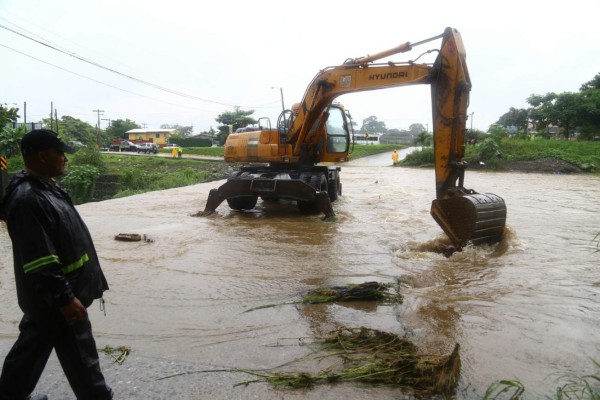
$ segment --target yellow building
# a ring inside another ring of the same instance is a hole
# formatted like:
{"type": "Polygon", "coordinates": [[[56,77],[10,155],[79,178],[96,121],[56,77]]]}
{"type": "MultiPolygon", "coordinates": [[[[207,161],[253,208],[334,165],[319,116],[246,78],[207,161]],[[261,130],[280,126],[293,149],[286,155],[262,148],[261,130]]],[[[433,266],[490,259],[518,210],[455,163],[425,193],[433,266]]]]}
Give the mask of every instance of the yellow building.
{"type": "Polygon", "coordinates": [[[130,141],[139,141],[152,142],[162,147],[168,143],[170,136],[177,132],[176,129],[133,129],[126,132],[130,141]]]}

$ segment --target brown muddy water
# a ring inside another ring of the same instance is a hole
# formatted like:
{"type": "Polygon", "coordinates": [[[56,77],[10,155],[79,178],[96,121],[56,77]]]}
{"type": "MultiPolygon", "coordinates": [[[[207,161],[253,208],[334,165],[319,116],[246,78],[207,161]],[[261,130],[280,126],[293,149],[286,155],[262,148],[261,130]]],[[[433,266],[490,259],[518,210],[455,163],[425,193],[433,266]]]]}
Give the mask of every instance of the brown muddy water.
{"type": "MultiPolygon", "coordinates": [[[[390,156],[359,160],[342,166],[343,195],[334,205],[338,220],[324,223],[318,216],[301,216],[292,204],[259,204],[253,212],[231,212],[224,203],[208,218],[190,216],[203,209],[209,191],[221,181],[78,206],[92,233],[111,288],[106,294],[106,317],[94,304],[90,310],[98,346],[131,346],[131,357],[122,365],[101,361],[118,399],[364,399],[390,399],[409,398],[401,389],[344,383],[318,386],[310,391],[272,388],[265,383],[237,384],[257,378],[241,373],[204,371],[235,369],[319,372],[336,361],[311,357],[314,341],[339,326],[364,326],[404,335],[414,341],[424,353],[448,354],[457,342],[461,347],[461,378],[456,398],[481,398],[487,387],[498,379],[520,379],[530,399],[551,395],[566,376],[597,373],[592,360],[600,361],[600,253],[594,253],[593,237],[600,231],[600,180],[599,176],[466,172],[466,186],[481,192],[491,192],[504,197],[508,210],[506,238],[498,245],[470,248],[446,258],[436,250],[449,242],[428,212],[435,192],[433,170],[389,167],[390,156]],[[318,305],[283,305],[243,312],[255,307],[293,301],[299,293],[318,287],[370,281],[393,282],[399,278],[406,283],[404,304],[349,303],[318,305]],[[139,233],[151,236],[155,242],[118,242],[112,238],[119,233],[139,233]]],[[[10,242],[4,225],[0,225],[0,358],[4,356],[17,334],[17,324],[21,315],[15,299],[10,242]]],[[[55,398],[73,398],[54,357],[38,387],[55,398]]]]}

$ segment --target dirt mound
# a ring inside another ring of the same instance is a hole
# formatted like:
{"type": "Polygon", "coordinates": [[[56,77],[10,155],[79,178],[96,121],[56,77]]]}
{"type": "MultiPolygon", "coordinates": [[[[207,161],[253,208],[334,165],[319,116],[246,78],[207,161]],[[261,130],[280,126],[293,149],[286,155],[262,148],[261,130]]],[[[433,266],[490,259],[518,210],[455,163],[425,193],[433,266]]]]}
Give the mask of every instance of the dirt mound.
{"type": "Polygon", "coordinates": [[[507,162],[504,166],[508,171],[530,172],[534,172],[557,173],[561,174],[580,173],[583,171],[575,165],[559,159],[549,158],[529,161],[521,161],[507,162]]]}

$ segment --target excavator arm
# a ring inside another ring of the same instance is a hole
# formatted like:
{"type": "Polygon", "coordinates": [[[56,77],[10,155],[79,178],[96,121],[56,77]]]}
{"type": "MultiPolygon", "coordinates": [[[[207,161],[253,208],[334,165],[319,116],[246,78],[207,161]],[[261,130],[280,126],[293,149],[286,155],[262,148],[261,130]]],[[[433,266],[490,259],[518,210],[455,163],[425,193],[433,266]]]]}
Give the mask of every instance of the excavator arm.
{"type": "Polygon", "coordinates": [[[443,34],[414,44],[406,43],[374,55],[350,60],[340,66],[329,67],[319,72],[308,87],[292,125],[288,140],[294,147],[294,154],[300,154],[302,147],[317,141],[310,135],[318,135],[320,131],[312,127],[337,96],[350,93],[421,84],[429,84],[431,88],[435,162],[436,198],[432,203],[431,214],[458,249],[470,242],[475,244],[500,241],[503,233],[506,217],[506,207],[502,198],[493,194],[479,194],[473,190],[463,188],[466,163],[463,159],[465,150],[465,133],[471,83],[466,61],[466,54],[460,33],[454,29],[448,27],[443,34]],[[373,64],[376,60],[409,50],[441,37],[442,41],[434,64],[398,63],[392,62],[373,64]]]}

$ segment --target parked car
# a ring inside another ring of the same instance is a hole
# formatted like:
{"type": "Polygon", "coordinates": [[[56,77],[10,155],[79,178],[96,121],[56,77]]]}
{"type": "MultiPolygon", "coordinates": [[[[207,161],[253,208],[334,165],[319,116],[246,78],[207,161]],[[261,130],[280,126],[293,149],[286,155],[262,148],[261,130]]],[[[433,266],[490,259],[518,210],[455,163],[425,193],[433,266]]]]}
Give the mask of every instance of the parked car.
{"type": "Polygon", "coordinates": [[[156,154],[158,151],[158,145],[154,143],[143,143],[139,145],[138,146],[138,153],[144,153],[149,154],[151,153],[156,154]]]}

